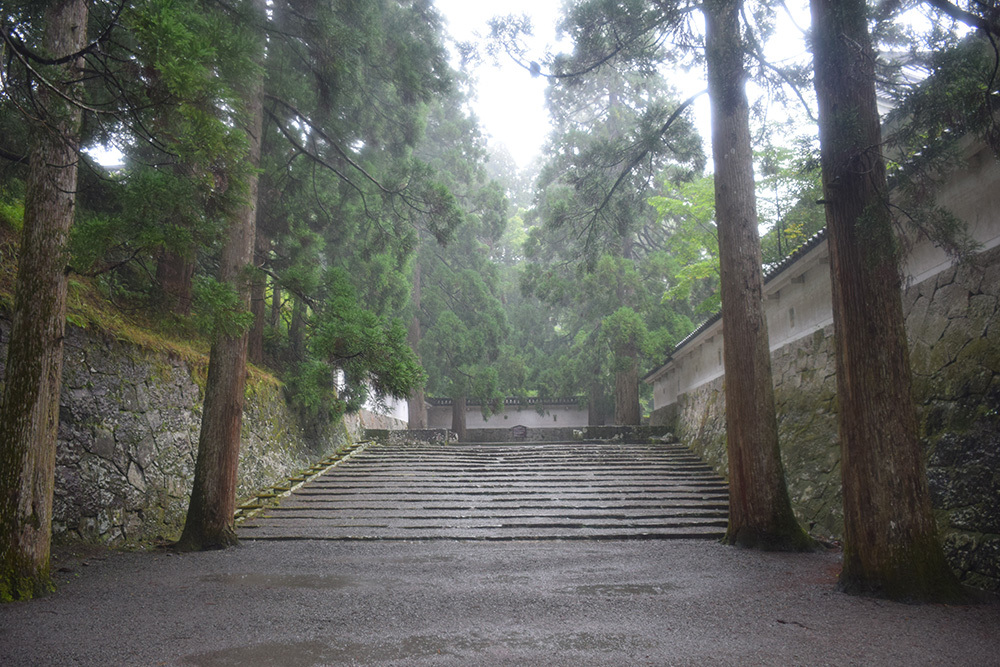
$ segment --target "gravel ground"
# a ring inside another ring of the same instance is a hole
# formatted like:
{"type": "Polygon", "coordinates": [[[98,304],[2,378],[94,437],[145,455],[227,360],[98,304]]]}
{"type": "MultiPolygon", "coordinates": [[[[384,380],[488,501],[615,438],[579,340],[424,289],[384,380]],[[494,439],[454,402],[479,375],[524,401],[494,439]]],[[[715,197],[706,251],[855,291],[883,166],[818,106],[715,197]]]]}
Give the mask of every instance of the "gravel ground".
{"type": "Polygon", "coordinates": [[[835,593],[839,556],[834,553],[796,555],[749,552],[706,541],[372,542],[252,542],[228,551],[178,555],[167,553],[92,553],[60,560],[59,591],[41,600],[0,606],[0,665],[197,665],[587,665],[1000,665],[1000,604],[995,600],[973,606],[905,605],[835,593]]]}

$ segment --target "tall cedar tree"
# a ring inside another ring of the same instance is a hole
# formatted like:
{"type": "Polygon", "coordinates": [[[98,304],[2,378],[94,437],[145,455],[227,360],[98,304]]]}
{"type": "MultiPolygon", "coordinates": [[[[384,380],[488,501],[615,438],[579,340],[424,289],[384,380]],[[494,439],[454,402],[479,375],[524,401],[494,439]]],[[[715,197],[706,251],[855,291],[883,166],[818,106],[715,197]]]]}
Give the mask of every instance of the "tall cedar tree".
{"type": "MultiPolygon", "coordinates": [[[[725,346],[726,397],[730,479],[732,484],[730,522],[726,542],[768,549],[806,549],[813,543],[796,523],[790,506],[779,453],[762,292],[761,254],[758,234],[748,107],[744,89],[746,50],[738,27],[743,3],[736,0],[707,0],[700,6],[706,17],[706,59],[713,116],[713,154],[715,158],[717,223],[719,231],[725,346]]],[[[590,29],[582,31],[604,51],[591,57],[589,66],[577,66],[581,76],[615,59],[647,66],[660,55],[656,44],[669,35],[683,32],[693,4],[682,2],[635,3],[628,11],[620,6],[593,0],[576,6],[575,16],[584,18],[590,29]]]]}
{"type": "MultiPolygon", "coordinates": [[[[177,548],[189,550],[225,547],[237,543],[234,523],[237,475],[246,374],[248,332],[217,332],[211,348],[193,489],[184,528],[177,548]]],[[[251,0],[251,17],[258,29],[258,71],[244,85],[243,94],[247,160],[253,170],[246,177],[245,202],[234,211],[229,224],[220,262],[219,281],[229,285],[239,294],[241,311],[250,310],[249,268],[253,260],[258,187],[258,176],[255,170],[260,163],[261,138],[263,115],[263,77],[265,0],[251,0]]]]}
{"type": "MultiPolygon", "coordinates": [[[[623,73],[609,67],[550,86],[548,104],[554,123],[548,158],[538,179],[536,211],[542,223],[531,232],[524,249],[528,261],[522,282],[526,291],[548,303],[559,323],[560,336],[574,347],[564,358],[551,358],[547,364],[565,366],[574,387],[590,387],[591,417],[596,419],[607,382],[603,378],[614,375],[609,388],[614,400],[614,424],[638,425],[641,415],[638,377],[640,352],[648,347],[653,327],[662,335],[665,323],[656,305],[662,294],[662,275],[654,275],[663,252],[662,242],[669,234],[647,202],[654,193],[656,176],[667,171],[680,180],[704,168],[700,140],[680,111],[665,80],[659,75],[635,72],[623,73]]],[[[572,60],[558,65],[573,70],[577,61],[587,61],[593,54],[578,44],[572,60]]]]}
{"type": "Polygon", "coordinates": [[[45,80],[38,80],[34,108],[40,116],[31,125],[32,135],[22,237],[5,380],[0,405],[0,600],[28,599],[50,589],[50,551],[54,476],[66,311],[66,244],[75,209],[79,134],[81,121],[81,109],[70,101],[75,95],[83,59],[70,57],[84,49],[88,11],[85,0],[52,0],[46,8],[42,53],[57,64],[43,71],[45,80]]]}
{"type": "MultiPolygon", "coordinates": [[[[421,270],[419,262],[415,262],[412,277],[412,284],[411,301],[413,312],[408,329],[407,341],[411,348],[417,355],[419,360],[419,347],[422,334],[420,315],[422,300],[421,270]]],[[[413,430],[427,429],[427,413],[424,386],[419,384],[410,394],[408,398],[408,429],[413,430]]]]}
{"type": "Polygon", "coordinates": [[[712,116],[712,146],[715,169],[716,222],[718,230],[723,324],[727,441],[730,481],[730,511],[725,543],[755,548],[783,550],[808,549],[812,543],[797,522],[792,511],[780,457],[766,318],[762,300],[763,284],[749,123],[749,110],[745,90],[744,50],[739,25],[741,0],[706,0],[703,6],[706,19],[706,58],[712,116]]]}
{"type": "MultiPolygon", "coordinates": [[[[395,3],[390,0],[362,3],[292,3],[282,0],[270,4],[261,203],[258,230],[261,241],[258,259],[278,282],[272,283],[272,312],[278,316],[266,340],[265,358],[281,365],[282,378],[305,416],[360,410],[367,397],[377,400],[408,393],[423,378],[415,357],[409,350],[397,349],[396,319],[402,315],[409,290],[408,263],[416,241],[416,219],[436,233],[444,233],[459,218],[453,197],[415,153],[432,101],[450,89],[452,75],[440,37],[440,18],[429,3],[395,3]],[[343,382],[335,392],[332,386],[336,371],[343,382]]],[[[253,332],[258,342],[265,329],[259,326],[253,332]]],[[[258,283],[255,305],[262,294],[258,283]]]]}
{"type": "Polygon", "coordinates": [[[844,513],[844,552],[840,586],[845,592],[908,600],[953,600],[961,594],[958,585],[942,554],[932,514],[911,389],[911,374],[902,306],[898,251],[889,204],[874,81],[874,57],[867,25],[867,4],[862,0],[811,0],[815,78],[818,101],[824,196],[831,258],[844,513]]]}
{"type": "Polygon", "coordinates": [[[462,214],[442,246],[443,236],[432,234],[434,226],[430,215],[415,216],[420,242],[415,260],[411,297],[414,319],[410,328],[411,343],[418,352],[428,376],[427,391],[453,398],[452,429],[461,440],[465,440],[468,397],[477,399],[485,414],[498,408],[507,389],[501,382],[503,344],[510,331],[503,306],[498,297],[499,268],[494,259],[494,250],[504,231],[508,203],[499,184],[490,180],[484,166],[487,153],[475,119],[466,112],[468,94],[458,87],[430,106],[425,137],[415,149],[415,156],[430,168],[454,197],[462,214]]]}

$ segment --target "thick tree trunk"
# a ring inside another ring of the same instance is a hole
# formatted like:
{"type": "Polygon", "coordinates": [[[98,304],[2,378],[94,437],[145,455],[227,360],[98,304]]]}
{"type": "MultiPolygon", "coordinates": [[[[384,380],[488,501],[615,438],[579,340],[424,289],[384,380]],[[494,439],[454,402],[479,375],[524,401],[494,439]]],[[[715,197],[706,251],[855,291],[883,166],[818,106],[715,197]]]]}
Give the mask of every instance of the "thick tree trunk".
{"type": "MultiPolygon", "coordinates": [[[[627,359],[625,368],[616,371],[615,380],[615,425],[639,425],[641,421],[641,407],[639,399],[639,370],[638,349],[630,347],[622,354],[627,359]]],[[[620,275],[617,293],[620,304],[632,307],[634,300],[634,289],[626,286],[626,281],[624,275],[620,275]]],[[[627,229],[622,229],[622,258],[627,262],[632,261],[632,239],[627,229]]]]}
{"type": "MultiPolygon", "coordinates": [[[[419,261],[414,266],[413,286],[411,298],[414,313],[408,331],[408,343],[419,361],[419,347],[422,334],[419,316],[421,308],[421,273],[419,261]]],[[[408,399],[408,428],[412,430],[427,429],[427,414],[424,390],[422,385],[413,390],[408,399]]]]}
{"type": "Polygon", "coordinates": [[[706,56],[712,115],[712,145],[715,170],[715,193],[720,262],[724,349],[725,387],[730,496],[730,517],[725,543],[764,549],[795,550],[810,548],[813,543],[798,524],[791,509],[779,449],[766,320],[762,297],[763,281],[750,140],[748,104],[745,93],[744,51],[738,24],[741,0],[708,0],[703,4],[706,18],[706,56]]]}
{"type": "Polygon", "coordinates": [[[292,295],[293,302],[291,319],[289,327],[289,345],[290,359],[294,362],[299,362],[305,360],[305,326],[307,306],[302,298],[292,295]]]}
{"type": "MultiPolygon", "coordinates": [[[[250,362],[259,366],[263,364],[263,344],[267,313],[266,304],[266,278],[262,271],[255,273],[251,287],[251,311],[254,316],[254,322],[249,334],[248,349],[248,358],[250,362]]],[[[254,265],[259,268],[264,266],[270,249],[270,242],[258,229],[255,236],[254,265]]]]}
{"type": "MultiPolygon", "coordinates": [[[[0,601],[28,599],[51,589],[50,570],[51,525],[66,308],[66,240],[74,215],[77,177],[78,146],[81,117],[80,109],[66,102],[58,93],[40,85],[36,110],[46,115],[34,128],[26,187],[25,210],[6,372],[0,404],[0,601]]],[[[47,9],[43,51],[55,57],[76,53],[85,46],[87,13],[85,0],[55,0],[47,9]]],[[[61,93],[73,95],[82,62],[73,61],[62,66],[52,83],[61,93]]]]}
{"type": "MultiPolygon", "coordinates": [[[[246,332],[234,338],[220,334],[211,349],[194,482],[184,529],[178,548],[188,550],[220,548],[235,544],[237,540],[234,525],[237,474],[245,384],[248,336],[246,332]]],[[[258,181],[256,173],[252,172],[247,178],[246,202],[234,214],[223,249],[220,267],[220,280],[230,284],[241,294],[243,309],[250,309],[250,286],[246,278],[246,269],[253,259],[258,181]]],[[[263,80],[260,76],[249,86],[244,99],[247,118],[248,163],[255,170],[260,161],[263,80]]],[[[265,8],[263,0],[252,0],[263,26],[265,8]]],[[[263,58],[263,41],[258,48],[263,58]]]]}
{"type": "Polygon", "coordinates": [[[959,597],[960,589],[943,556],[936,533],[918,435],[902,306],[898,253],[892,227],[874,83],[874,59],[867,27],[867,8],[864,0],[812,0],[813,43],[820,127],[822,171],[831,260],[834,323],[836,340],[839,430],[844,511],[844,552],[840,586],[846,592],[916,600],[947,600],[959,597]]]}
{"type": "Polygon", "coordinates": [[[641,421],[641,412],[639,398],[638,384],[639,380],[638,375],[639,364],[637,351],[633,350],[628,353],[628,365],[626,369],[617,371],[615,377],[615,425],[639,425],[641,421]]]}
{"type": "Polygon", "coordinates": [[[452,431],[455,432],[459,442],[465,442],[467,436],[466,421],[466,415],[467,397],[464,395],[458,398],[454,398],[452,404],[452,431]]]}
{"type": "Polygon", "coordinates": [[[186,315],[190,314],[192,302],[192,284],[195,266],[191,259],[165,249],[160,251],[157,257],[156,279],[159,286],[163,301],[163,305],[171,312],[181,315],[186,315]]]}
{"type": "Polygon", "coordinates": [[[594,379],[589,385],[588,394],[588,426],[599,426],[604,425],[604,420],[603,399],[604,397],[602,385],[598,380],[594,379]]]}

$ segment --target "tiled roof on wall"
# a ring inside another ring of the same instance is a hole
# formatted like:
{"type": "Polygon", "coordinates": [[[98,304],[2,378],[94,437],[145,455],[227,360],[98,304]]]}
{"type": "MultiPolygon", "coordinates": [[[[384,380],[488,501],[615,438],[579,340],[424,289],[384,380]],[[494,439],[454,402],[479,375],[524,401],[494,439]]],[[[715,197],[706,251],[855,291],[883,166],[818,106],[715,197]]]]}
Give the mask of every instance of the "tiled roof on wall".
{"type": "MultiPolygon", "coordinates": [[[[792,266],[807,253],[822,243],[826,237],[826,229],[825,227],[811,237],[779,263],[770,269],[764,276],[765,285],[792,266]]],[[[721,311],[709,318],[676,345],[672,353],[655,369],[642,378],[647,380],[658,372],[661,368],[669,363],[677,352],[721,319],[721,311]]]]}

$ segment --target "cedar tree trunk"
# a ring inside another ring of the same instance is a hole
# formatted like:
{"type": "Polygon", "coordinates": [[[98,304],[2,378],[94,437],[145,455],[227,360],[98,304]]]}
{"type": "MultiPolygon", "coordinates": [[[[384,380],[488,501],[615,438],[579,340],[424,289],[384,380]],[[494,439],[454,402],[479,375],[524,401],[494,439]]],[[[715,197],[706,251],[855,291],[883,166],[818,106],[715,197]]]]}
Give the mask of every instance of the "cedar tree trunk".
{"type": "Polygon", "coordinates": [[[163,248],[157,256],[156,278],[165,306],[170,312],[182,315],[190,314],[192,302],[192,284],[195,265],[191,259],[163,248]]]}
{"type": "Polygon", "coordinates": [[[588,426],[599,426],[604,424],[603,397],[604,399],[603,388],[600,382],[596,378],[591,381],[589,386],[588,397],[588,426]]]}
{"type": "Polygon", "coordinates": [[[724,346],[725,387],[730,496],[729,523],[725,543],[761,549],[796,550],[811,548],[812,542],[798,524],[791,509],[779,450],[766,319],[762,298],[763,284],[749,125],[749,113],[745,90],[744,52],[739,27],[740,0],[706,0],[706,57],[712,116],[712,145],[715,170],[715,191],[719,245],[724,346]]]}
{"type": "Polygon", "coordinates": [[[452,431],[455,432],[459,442],[465,442],[467,436],[466,421],[466,413],[467,399],[464,393],[461,397],[453,399],[452,406],[452,431]]]}
{"type": "MultiPolygon", "coordinates": [[[[183,533],[177,547],[184,550],[223,548],[235,544],[237,540],[234,525],[237,475],[246,374],[248,332],[233,337],[219,333],[211,349],[193,488],[183,533]]],[[[220,279],[238,289],[244,310],[250,309],[250,286],[247,279],[247,270],[253,259],[258,183],[256,168],[260,161],[263,79],[261,75],[249,86],[244,98],[247,120],[248,161],[251,167],[247,180],[246,200],[232,216],[220,263],[220,279]]],[[[265,12],[264,0],[252,0],[262,26],[265,12]]],[[[264,46],[261,40],[259,53],[262,59],[264,46]]]]}
{"type": "Polygon", "coordinates": [[[289,326],[289,348],[290,358],[293,363],[299,362],[305,360],[305,335],[307,308],[305,301],[299,295],[293,294],[289,297],[293,300],[291,319],[289,326]]]}
{"type": "MultiPolygon", "coordinates": [[[[419,347],[422,334],[419,317],[421,306],[421,274],[420,265],[417,261],[414,266],[413,287],[411,299],[414,311],[408,331],[408,343],[419,361],[419,347]]],[[[427,429],[427,414],[424,390],[422,385],[413,390],[408,397],[408,429],[413,430],[427,429]]]]}
{"type": "MultiPolygon", "coordinates": [[[[266,304],[266,277],[262,271],[256,271],[251,286],[251,311],[254,316],[254,322],[249,334],[248,349],[248,358],[251,363],[259,366],[263,364],[263,344],[267,313],[266,304]]],[[[266,236],[257,230],[255,237],[254,266],[263,267],[268,256],[270,243],[266,236]]]]}
{"type": "MultiPolygon", "coordinates": [[[[59,95],[74,95],[82,60],[73,59],[61,66],[43,71],[58,92],[39,85],[35,112],[45,116],[34,123],[26,191],[24,218],[5,380],[0,405],[0,600],[27,599],[51,590],[50,571],[51,522],[66,310],[66,241],[75,210],[80,110],[59,95]]],[[[55,0],[47,5],[43,52],[57,58],[79,52],[85,46],[87,11],[85,0],[55,0]]]]}
{"type": "MultiPolygon", "coordinates": [[[[626,359],[626,364],[624,368],[615,372],[615,425],[639,425],[641,421],[641,407],[639,399],[639,370],[638,349],[631,345],[623,354],[626,359]]],[[[634,290],[625,286],[624,276],[620,276],[617,293],[620,304],[631,306],[634,300],[634,290]]],[[[632,261],[632,242],[627,229],[621,229],[622,243],[622,256],[625,261],[632,261]]]]}
{"type": "Polygon", "coordinates": [[[639,364],[637,351],[633,349],[627,352],[627,369],[616,371],[615,378],[615,425],[639,425],[641,421],[641,412],[639,398],[638,384],[639,380],[638,373],[639,364]]]}
{"type": "Polygon", "coordinates": [[[278,328],[281,317],[281,307],[282,293],[280,285],[276,279],[271,279],[271,305],[269,319],[270,327],[278,328]]]}
{"type": "Polygon", "coordinates": [[[958,583],[943,557],[932,514],[913,401],[896,241],[892,229],[874,83],[874,58],[867,26],[867,9],[864,0],[811,0],[816,94],[818,98],[823,182],[831,259],[844,513],[844,551],[840,587],[846,592],[915,600],[950,600],[959,596],[958,583]]]}

